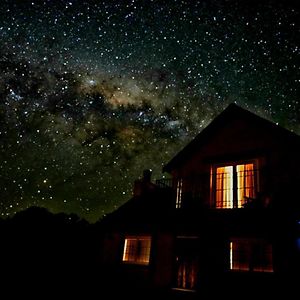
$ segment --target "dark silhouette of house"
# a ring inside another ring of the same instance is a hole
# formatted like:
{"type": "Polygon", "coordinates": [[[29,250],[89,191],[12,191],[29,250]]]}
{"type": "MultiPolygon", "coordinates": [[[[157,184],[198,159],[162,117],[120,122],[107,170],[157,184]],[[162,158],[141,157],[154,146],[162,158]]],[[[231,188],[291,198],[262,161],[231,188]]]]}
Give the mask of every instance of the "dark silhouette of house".
{"type": "Polygon", "coordinates": [[[159,289],[176,293],[215,295],[219,294],[238,297],[252,295],[275,295],[280,288],[285,292],[291,291],[293,284],[299,276],[299,260],[300,236],[299,232],[300,208],[299,186],[300,182],[300,137],[293,133],[232,103],[219,115],[193,140],[169,162],[164,166],[163,171],[170,174],[169,179],[158,180],[153,184],[150,179],[151,171],[144,172],[144,178],[135,182],[134,196],[128,202],[102,220],[104,236],[101,258],[102,267],[106,274],[107,281],[113,285],[118,284],[132,290],[140,288],[159,289]]]}

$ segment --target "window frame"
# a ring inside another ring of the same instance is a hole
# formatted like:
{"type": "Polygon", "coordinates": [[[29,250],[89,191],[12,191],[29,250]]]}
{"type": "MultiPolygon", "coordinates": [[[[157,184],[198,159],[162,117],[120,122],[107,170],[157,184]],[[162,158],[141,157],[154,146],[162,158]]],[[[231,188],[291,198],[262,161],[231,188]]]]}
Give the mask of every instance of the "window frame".
{"type": "Polygon", "coordinates": [[[152,236],[150,235],[145,234],[141,235],[125,235],[122,249],[122,264],[139,265],[147,266],[150,264],[152,247],[152,236]],[[146,241],[150,244],[146,247],[146,254],[141,254],[143,250],[139,249],[139,243],[144,240],[148,240],[146,241]],[[131,249],[132,252],[130,254],[130,250],[128,247],[128,241],[131,240],[135,241],[134,248],[135,249],[131,249]],[[143,260],[143,255],[145,256],[143,260]]]}
{"type": "Polygon", "coordinates": [[[253,164],[254,178],[254,195],[257,195],[260,189],[260,181],[258,169],[259,166],[258,159],[246,159],[248,160],[228,161],[220,163],[215,163],[211,165],[210,174],[210,207],[217,209],[233,209],[242,208],[245,203],[239,207],[238,192],[238,185],[237,183],[238,179],[237,170],[236,172],[237,166],[242,165],[253,164]],[[216,207],[216,197],[217,191],[216,187],[217,183],[217,169],[223,167],[233,167],[233,179],[232,177],[233,182],[232,193],[233,191],[232,207],[225,207],[227,208],[220,207],[216,207]]]}
{"type": "Polygon", "coordinates": [[[266,239],[260,238],[248,238],[234,237],[229,240],[229,269],[231,272],[260,273],[274,273],[273,247],[272,243],[266,239]],[[233,243],[237,243],[241,249],[233,249],[233,243]],[[239,254],[237,259],[233,256],[236,251],[239,254]],[[262,264],[262,261],[265,259],[266,264],[262,264]],[[242,257],[244,261],[242,261],[238,258],[242,257]],[[233,266],[237,263],[237,267],[233,266]]]}
{"type": "Polygon", "coordinates": [[[183,188],[183,178],[179,177],[176,181],[176,195],[175,208],[177,209],[181,209],[182,207],[183,188]]]}

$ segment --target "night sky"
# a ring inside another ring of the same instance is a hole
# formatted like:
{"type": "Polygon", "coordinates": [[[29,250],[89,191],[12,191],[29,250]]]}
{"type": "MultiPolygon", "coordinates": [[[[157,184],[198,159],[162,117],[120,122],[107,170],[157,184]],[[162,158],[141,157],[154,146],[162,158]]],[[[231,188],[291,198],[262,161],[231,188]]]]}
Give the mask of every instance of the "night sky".
{"type": "Polygon", "coordinates": [[[2,0],[0,10],[0,213],[4,218],[33,205],[45,207],[54,212],[74,213],[91,221],[95,221],[131,198],[133,181],[147,168],[152,168],[154,178],[162,178],[161,167],[232,101],[233,102],[300,134],[300,40],[299,11],[292,1],[237,1],[232,0],[180,1],[87,1],[83,0],[55,1],[2,0]]]}

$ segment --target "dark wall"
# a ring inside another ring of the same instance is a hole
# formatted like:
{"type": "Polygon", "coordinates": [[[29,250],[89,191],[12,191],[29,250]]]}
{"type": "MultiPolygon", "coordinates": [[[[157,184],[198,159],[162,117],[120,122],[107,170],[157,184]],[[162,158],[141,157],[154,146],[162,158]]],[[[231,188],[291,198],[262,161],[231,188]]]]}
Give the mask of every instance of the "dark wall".
{"type": "Polygon", "coordinates": [[[162,287],[171,286],[172,282],[173,269],[174,259],[174,239],[171,233],[162,232],[157,234],[157,239],[153,246],[154,246],[153,253],[153,260],[154,258],[153,264],[154,264],[153,268],[153,272],[154,282],[155,286],[162,287]]]}

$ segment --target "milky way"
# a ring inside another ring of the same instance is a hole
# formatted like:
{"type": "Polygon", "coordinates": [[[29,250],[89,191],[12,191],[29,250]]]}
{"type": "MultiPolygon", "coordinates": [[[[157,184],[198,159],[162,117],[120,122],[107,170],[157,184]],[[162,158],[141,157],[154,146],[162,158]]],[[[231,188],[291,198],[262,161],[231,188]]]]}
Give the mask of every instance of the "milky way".
{"type": "Polygon", "coordinates": [[[256,1],[246,5],[233,0],[205,1],[50,1],[8,1],[1,1],[0,24],[0,211],[3,217],[33,205],[43,206],[54,212],[75,213],[93,222],[130,198],[133,180],[141,175],[144,168],[152,168],[155,179],[161,177],[162,166],[232,101],[299,134],[300,132],[299,71],[300,45],[299,11],[291,1],[256,1]]]}

